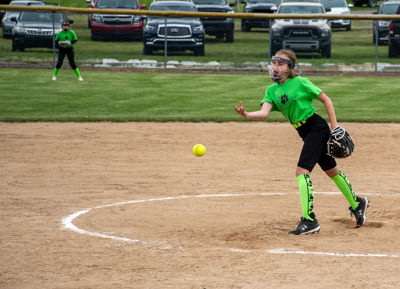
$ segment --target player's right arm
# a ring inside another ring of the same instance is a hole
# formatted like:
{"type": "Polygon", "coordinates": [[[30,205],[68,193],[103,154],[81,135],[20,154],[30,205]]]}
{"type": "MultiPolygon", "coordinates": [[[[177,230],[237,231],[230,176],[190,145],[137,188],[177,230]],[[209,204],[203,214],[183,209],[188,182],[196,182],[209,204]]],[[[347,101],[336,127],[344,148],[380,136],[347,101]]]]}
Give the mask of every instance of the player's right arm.
{"type": "Polygon", "coordinates": [[[268,102],[264,102],[262,105],[260,110],[258,111],[250,112],[246,112],[246,111],[243,106],[242,102],[241,100],[238,108],[235,103],[234,106],[234,107],[237,113],[243,117],[247,119],[259,120],[267,118],[272,108],[272,104],[268,102]]]}

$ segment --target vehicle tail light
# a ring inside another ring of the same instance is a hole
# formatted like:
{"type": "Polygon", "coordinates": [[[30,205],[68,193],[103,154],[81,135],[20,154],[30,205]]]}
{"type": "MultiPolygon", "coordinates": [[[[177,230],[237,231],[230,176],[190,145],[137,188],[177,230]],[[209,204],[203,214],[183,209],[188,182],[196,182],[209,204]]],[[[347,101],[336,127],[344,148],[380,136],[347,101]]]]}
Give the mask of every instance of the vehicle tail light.
{"type": "Polygon", "coordinates": [[[389,34],[393,35],[394,33],[394,23],[390,23],[389,28],[389,34]]]}

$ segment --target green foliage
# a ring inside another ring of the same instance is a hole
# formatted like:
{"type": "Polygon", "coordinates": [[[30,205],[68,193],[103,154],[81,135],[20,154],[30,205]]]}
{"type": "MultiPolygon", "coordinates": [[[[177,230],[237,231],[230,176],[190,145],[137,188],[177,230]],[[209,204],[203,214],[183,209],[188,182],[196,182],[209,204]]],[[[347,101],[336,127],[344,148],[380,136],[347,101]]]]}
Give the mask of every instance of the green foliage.
{"type": "MultiPolygon", "coordinates": [[[[217,74],[141,73],[81,71],[85,81],[78,82],[73,72],[65,67],[61,70],[57,81],[51,81],[52,70],[0,69],[0,90],[3,94],[0,98],[0,121],[195,121],[244,121],[233,111],[233,104],[242,100],[248,111],[258,110],[266,88],[272,82],[264,75],[255,75],[247,74],[239,75],[217,74]]],[[[396,97],[400,88],[400,83],[397,78],[377,77],[309,77],[312,81],[323,89],[333,100],[339,121],[382,122],[400,122],[398,110],[400,106],[400,98],[396,97]]],[[[280,113],[275,112],[270,115],[270,121],[284,121],[280,113]]],[[[324,108],[316,101],[317,110],[325,116],[324,108]]]]}

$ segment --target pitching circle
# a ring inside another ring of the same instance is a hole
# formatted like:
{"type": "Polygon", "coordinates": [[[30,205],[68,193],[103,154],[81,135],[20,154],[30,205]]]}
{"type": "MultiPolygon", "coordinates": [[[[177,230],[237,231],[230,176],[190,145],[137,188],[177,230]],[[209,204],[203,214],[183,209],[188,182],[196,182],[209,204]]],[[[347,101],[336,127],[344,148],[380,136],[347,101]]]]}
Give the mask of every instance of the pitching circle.
{"type": "MultiPolygon", "coordinates": [[[[105,238],[130,243],[145,243],[145,242],[137,239],[133,239],[85,230],[78,227],[73,224],[74,219],[87,213],[93,210],[102,209],[104,208],[149,202],[172,200],[195,198],[205,198],[228,197],[253,196],[257,195],[264,196],[271,196],[284,195],[289,193],[244,193],[240,194],[211,194],[189,195],[159,198],[153,198],[141,200],[134,200],[115,203],[98,206],[79,211],[62,218],[62,225],[61,229],[66,230],[70,230],[78,233],[96,237],[105,238]]],[[[293,250],[284,248],[278,248],[274,249],[264,250],[264,252],[271,254],[290,254],[313,255],[327,256],[346,257],[367,257],[400,258],[400,254],[365,254],[349,253],[327,252],[293,250]]],[[[228,251],[240,253],[252,253],[254,250],[247,250],[232,248],[228,251]]],[[[319,194],[341,194],[334,192],[319,192],[319,194]]],[[[373,195],[382,196],[381,194],[364,194],[367,195],[373,195]]]]}

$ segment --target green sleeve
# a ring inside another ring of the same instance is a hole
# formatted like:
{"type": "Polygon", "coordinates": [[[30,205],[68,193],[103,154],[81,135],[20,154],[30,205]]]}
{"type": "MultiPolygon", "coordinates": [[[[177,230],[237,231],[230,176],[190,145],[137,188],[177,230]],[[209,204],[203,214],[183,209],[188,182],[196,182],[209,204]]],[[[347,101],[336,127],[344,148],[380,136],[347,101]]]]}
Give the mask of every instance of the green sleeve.
{"type": "Polygon", "coordinates": [[[271,86],[269,86],[266,91],[265,94],[264,98],[261,100],[260,105],[261,106],[262,106],[264,102],[268,102],[272,104],[272,108],[271,111],[277,110],[273,100],[273,85],[271,86]]]}
{"type": "Polygon", "coordinates": [[[71,31],[72,41],[76,42],[77,40],[78,42],[78,39],[74,31],[73,30],[69,30],[71,31]]]}
{"type": "Polygon", "coordinates": [[[302,85],[305,91],[307,91],[310,99],[318,99],[319,95],[322,91],[322,90],[310,81],[309,82],[308,78],[303,78],[303,80],[302,85]]]}
{"type": "Polygon", "coordinates": [[[59,41],[60,35],[61,32],[60,32],[56,34],[55,41],[59,41]]]}

